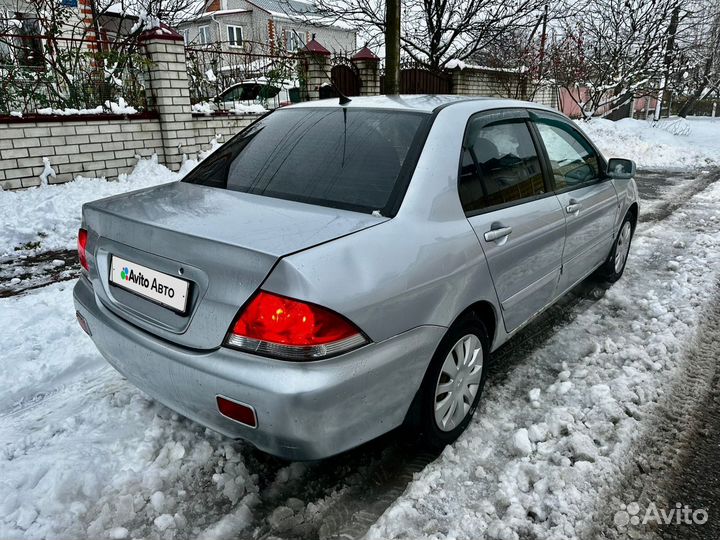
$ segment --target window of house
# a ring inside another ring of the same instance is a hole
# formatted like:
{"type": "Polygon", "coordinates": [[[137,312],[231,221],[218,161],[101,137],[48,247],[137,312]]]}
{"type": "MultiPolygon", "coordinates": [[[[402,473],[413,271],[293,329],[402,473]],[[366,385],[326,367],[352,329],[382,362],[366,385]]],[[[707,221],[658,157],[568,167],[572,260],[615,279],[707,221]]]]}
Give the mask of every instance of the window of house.
{"type": "Polygon", "coordinates": [[[287,51],[293,51],[297,50],[298,46],[298,42],[296,33],[291,29],[286,30],[287,42],[287,51]]]}
{"type": "Polygon", "coordinates": [[[227,28],[229,46],[234,47],[241,47],[243,44],[243,36],[242,27],[238,26],[228,25],[227,28]]]}
{"type": "Polygon", "coordinates": [[[186,46],[190,44],[190,33],[189,29],[184,29],[183,31],[183,35],[184,43],[186,46]]]}
{"type": "Polygon", "coordinates": [[[523,119],[505,120],[488,124],[484,118],[480,117],[475,120],[471,119],[464,142],[459,187],[459,194],[464,210],[470,213],[540,195],[545,189],[543,176],[539,158],[527,125],[523,119]]]}
{"type": "Polygon", "coordinates": [[[16,60],[21,66],[30,67],[42,67],[44,62],[43,44],[40,37],[41,33],[40,21],[35,17],[17,13],[16,18],[19,22],[19,26],[15,24],[17,36],[13,37],[16,60]]]}
{"type": "Polygon", "coordinates": [[[211,40],[210,39],[210,35],[209,26],[205,25],[206,26],[200,26],[198,30],[199,30],[198,39],[199,39],[199,43],[203,45],[210,44],[211,40]]]}

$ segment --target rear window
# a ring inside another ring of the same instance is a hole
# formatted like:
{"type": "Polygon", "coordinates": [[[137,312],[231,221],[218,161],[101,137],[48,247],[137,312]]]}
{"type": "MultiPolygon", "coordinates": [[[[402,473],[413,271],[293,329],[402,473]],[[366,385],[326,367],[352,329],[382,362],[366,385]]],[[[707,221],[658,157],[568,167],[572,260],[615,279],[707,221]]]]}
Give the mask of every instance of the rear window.
{"type": "Polygon", "coordinates": [[[430,115],[422,113],[346,108],[299,108],[279,110],[261,119],[244,132],[232,139],[190,173],[183,181],[255,194],[336,208],[367,212],[379,211],[384,215],[393,215],[400,202],[417,159],[430,115]]]}

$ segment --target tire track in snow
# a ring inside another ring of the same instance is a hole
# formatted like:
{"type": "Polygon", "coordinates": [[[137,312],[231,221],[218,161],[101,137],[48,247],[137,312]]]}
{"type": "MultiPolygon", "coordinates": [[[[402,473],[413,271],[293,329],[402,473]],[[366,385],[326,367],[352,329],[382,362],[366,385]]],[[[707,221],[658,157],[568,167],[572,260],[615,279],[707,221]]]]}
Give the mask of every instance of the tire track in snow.
{"type": "Polygon", "coordinates": [[[670,173],[662,171],[638,171],[636,178],[641,198],[640,223],[663,221],[669,217],[689,199],[709,187],[720,179],[720,170],[713,169],[694,174],[690,173],[670,173]],[[649,203],[647,209],[645,203],[649,203]],[[670,181],[670,186],[666,185],[670,181]]]}
{"type": "MultiPolygon", "coordinates": [[[[652,502],[659,509],[673,510],[677,503],[687,504],[694,501],[676,498],[681,495],[694,498],[699,488],[686,485],[686,467],[693,457],[699,440],[705,436],[707,403],[717,397],[719,376],[718,355],[720,348],[720,283],[712,291],[711,299],[701,318],[702,324],[688,349],[685,360],[679,370],[673,374],[673,381],[655,409],[643,419],[644,430],[630,452],[634,457],[624,468],[617,486],[611,491],[600,495],[602,500],[609,501],[599,521],[598,533],[603,532],[607,538],[641,537],[649,540],[660,538],[689,538],[689,525],[670,525],[658,528],[657,523],[621,526],[614,522],[615,514],[633,501],[639,504],[641,518],[652,502]]],[[[693,538],[717,538],[710,529],[717,531],[720,526],[720,498],[716,498],[713,507],[703,507],[708,511],[709,521],[705,529],[695,525],[693,538]]],[[[719,417],[711,428],[717,430],[719,417]]],[[[717,492],[718,482],[716,477],[714,487],[717,492]]],[[[720,451],[716,447],[714,460],[720,451]]],[[[694,510],[703,506],[691,505],[694,510]]]]}

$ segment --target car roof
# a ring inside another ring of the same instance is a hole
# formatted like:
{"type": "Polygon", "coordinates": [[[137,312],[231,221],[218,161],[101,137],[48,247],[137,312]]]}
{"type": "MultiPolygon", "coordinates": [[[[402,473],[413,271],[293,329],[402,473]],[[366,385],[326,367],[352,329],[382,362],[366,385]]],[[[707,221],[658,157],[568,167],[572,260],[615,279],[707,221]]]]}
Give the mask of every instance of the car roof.
{"type": "MultiPolygon", "coordinates": [[[[453,95],[414,95],[391,95],[361,96],[351,97],[351,102],[343,106],[350,108],[372,108],[402,110],[431,113],[439,108],[459,103],[465,103],[469,101],[478,102],[479,110],[509,107],[532,108],[547,110],[554,110],[540,104],[516,100],[489,97],[453,95]]],[[[291,108],[314,107],[336,107],[340,106],[338,98],[327,99],[304,102],[292,105],[291,108]]]]}

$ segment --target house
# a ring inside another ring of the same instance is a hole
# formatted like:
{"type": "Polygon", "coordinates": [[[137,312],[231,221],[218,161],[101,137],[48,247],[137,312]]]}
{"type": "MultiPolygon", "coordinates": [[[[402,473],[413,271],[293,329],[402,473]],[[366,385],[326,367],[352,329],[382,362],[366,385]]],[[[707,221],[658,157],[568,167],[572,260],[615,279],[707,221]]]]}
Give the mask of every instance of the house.
{"type": "Polygon", "coordinates": [[[178,25],[178,30],[183,34],[187,45],[195,47],[201,47],[216,44],[224,52],[262,52],[273,53],[279,50],[294,51],[304,46],[315,33],[317,40],[333,53],[347,53],[356,50],[356,30],[338,22],[325,24],[315,10],[313,4],[299,0],[205,0],[194,15],[178,25]]]}

